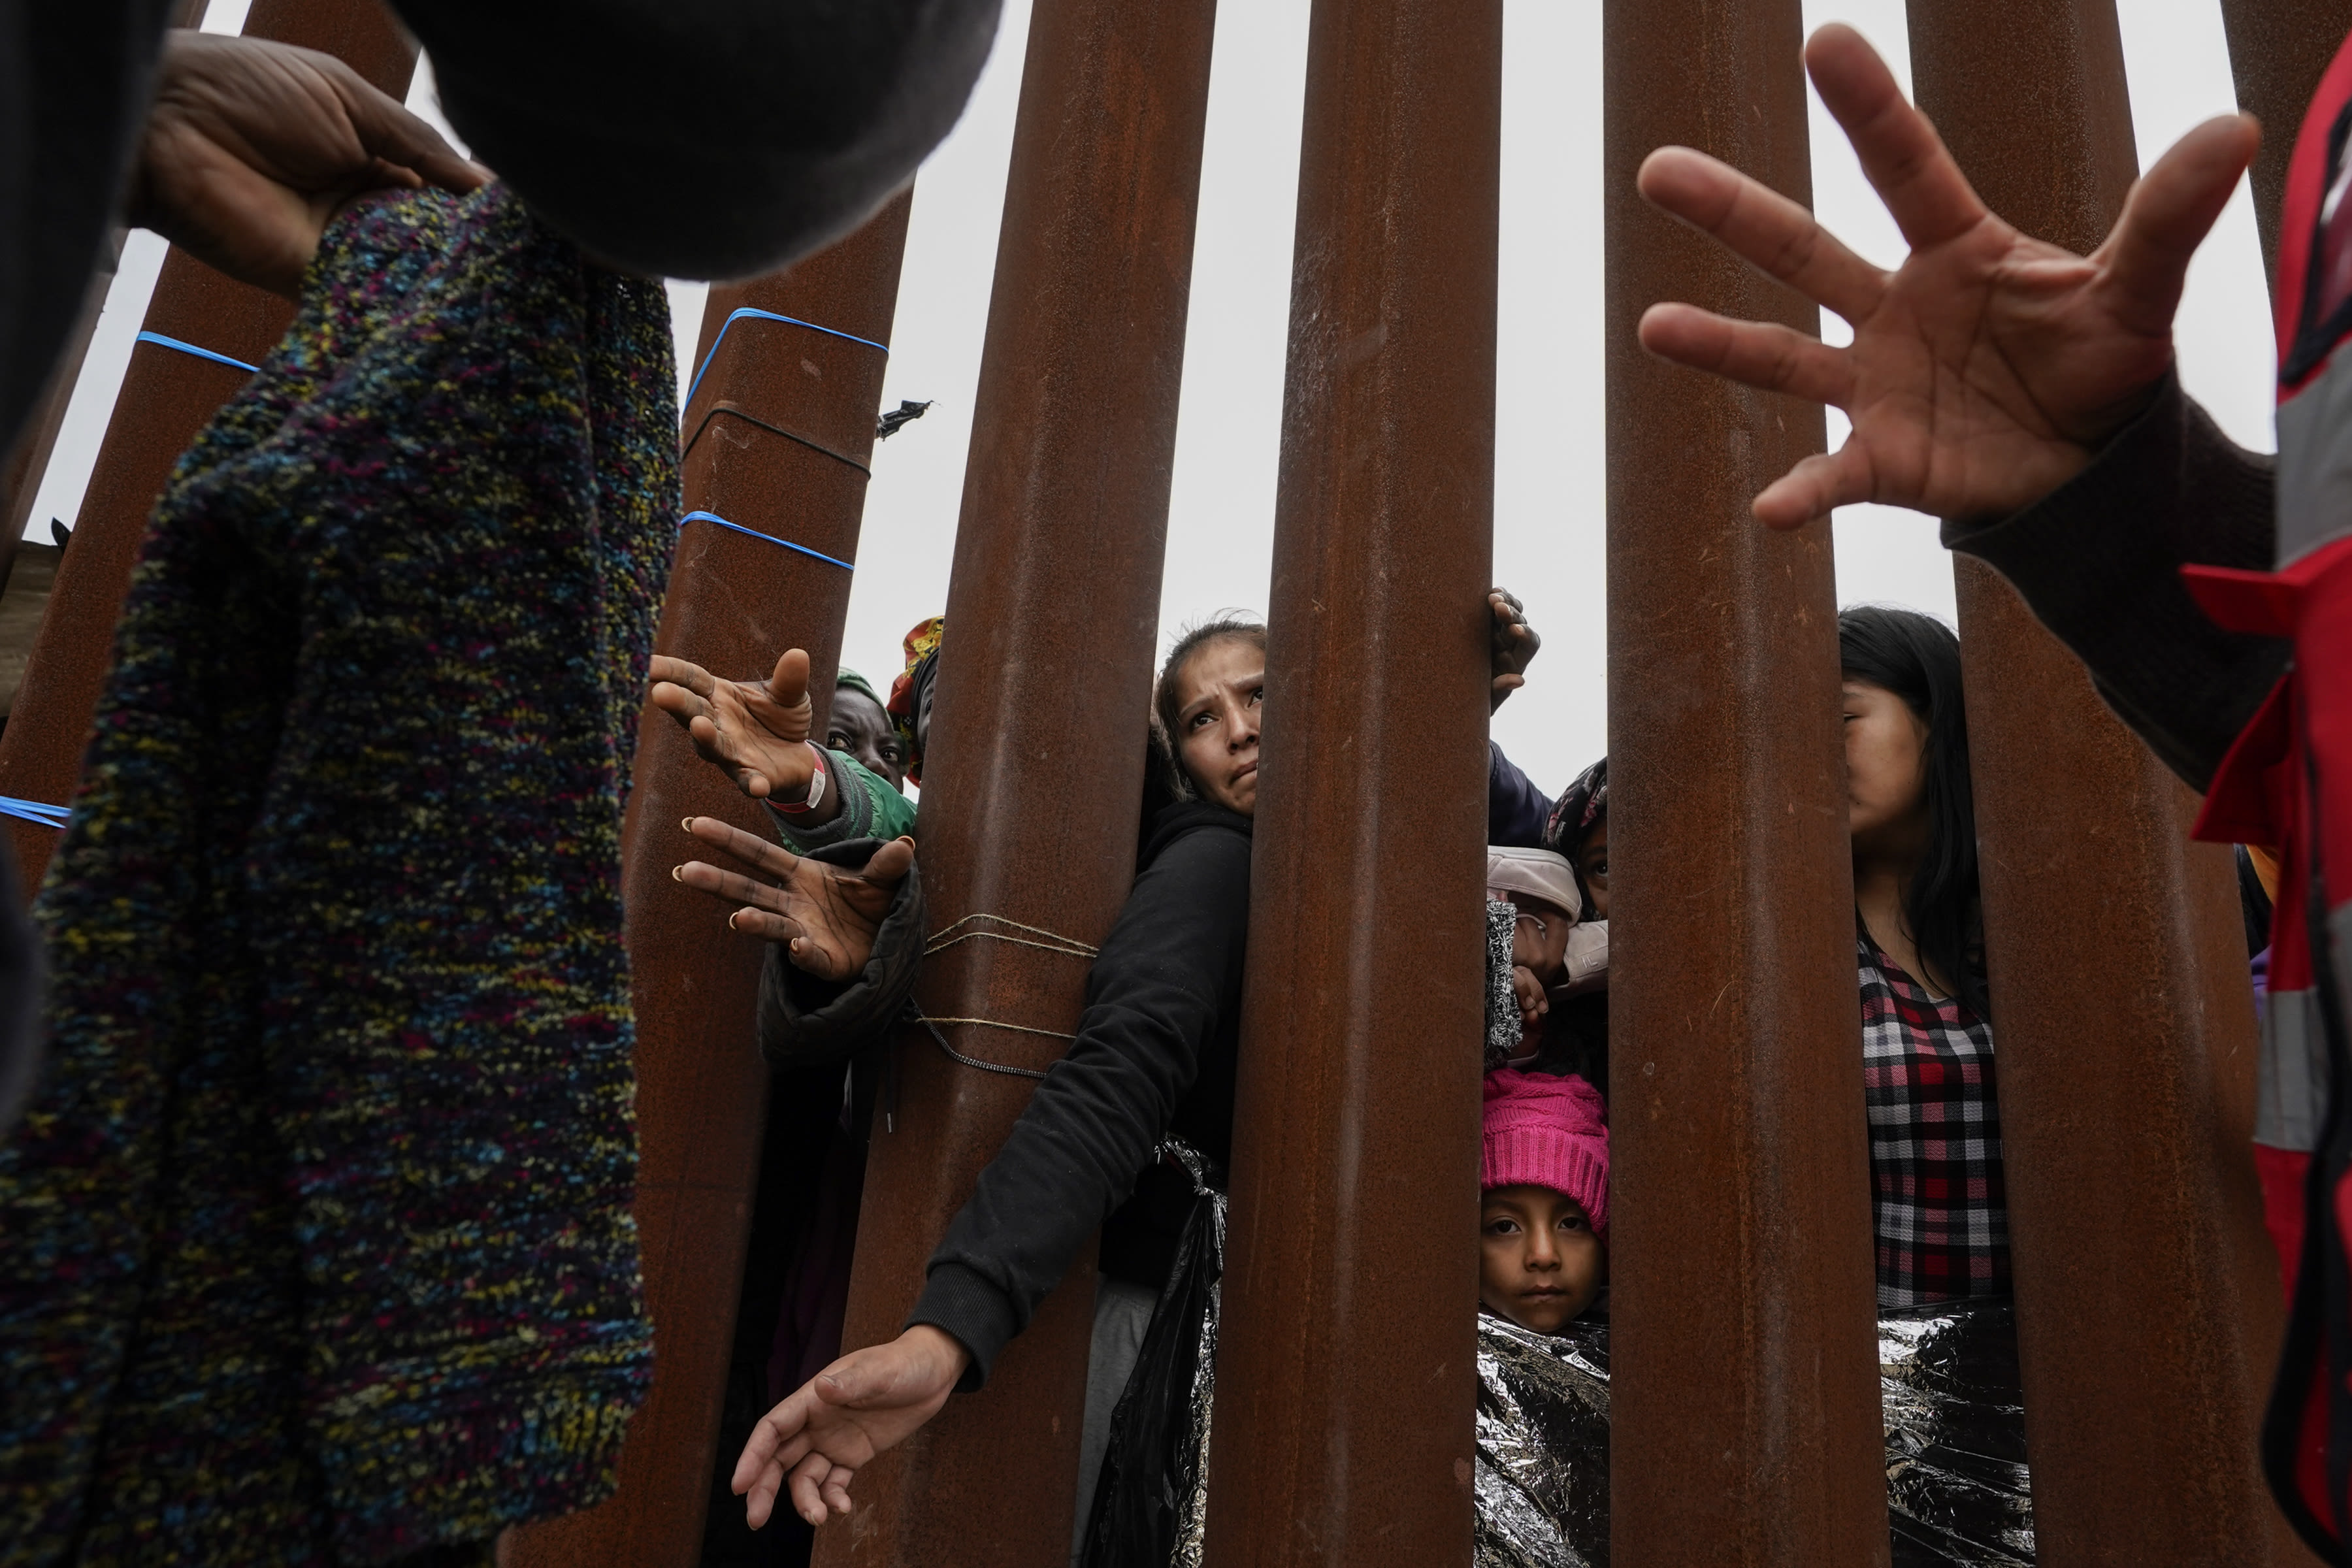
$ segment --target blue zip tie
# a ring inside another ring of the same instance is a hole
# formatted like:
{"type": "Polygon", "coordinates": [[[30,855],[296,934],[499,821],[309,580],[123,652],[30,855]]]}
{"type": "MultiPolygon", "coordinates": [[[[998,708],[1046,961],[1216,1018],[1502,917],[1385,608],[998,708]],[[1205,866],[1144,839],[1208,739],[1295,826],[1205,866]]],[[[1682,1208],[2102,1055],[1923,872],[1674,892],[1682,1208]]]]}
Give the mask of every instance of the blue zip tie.
{"type": "Polygon", "coordinates": [[[15,797],[0,796],[0,816],[7,816],[61,830],[67,826],[69,808],[15,797]]]}
{"type": "Polygon", "coordinates": [[[257,366],[213,351],[142,329],[135,336],[134,342],[148,342],[249,373],[257,373],[257,366]]]}
{"type": "Polygon", "coordinates": [[[735,523],[707,510],[697,510],[686,514],[680,521],[679,527],[695,521],[708,521],[726,529],[762,540],[848,571],[855,571],[853,563],[823,553],[800,544],[735,523]]]}
{"type": "Polygon", "coordinates": [[[815,323],[758,309],[744,307],[730,312],[694,376],[680,408],[690,406],[700,382],[731,327],[738,320],[750,319],[773,321],[801,327],[888,353],[887,345],[815,323]]]}

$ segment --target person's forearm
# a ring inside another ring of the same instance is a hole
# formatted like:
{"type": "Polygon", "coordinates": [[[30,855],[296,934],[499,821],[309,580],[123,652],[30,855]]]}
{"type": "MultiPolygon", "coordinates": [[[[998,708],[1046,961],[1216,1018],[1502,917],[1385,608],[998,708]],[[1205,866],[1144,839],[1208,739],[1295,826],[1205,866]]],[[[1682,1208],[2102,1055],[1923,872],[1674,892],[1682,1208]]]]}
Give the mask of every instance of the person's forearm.
{"type": "Polygon", "coordinates": [[[1501,752],[1498,744],[1490,741],[1488,842],[1492,845],[1522,847],[1540,847],[1551,801],[1501,752]]]}
{"type": "MultiPolygon", "coordinates": [[[[836,754],[813,745],[808,747],[816,763],[808,785],[796,789],[787,785],[767,798],[766,805],[778,823],[801,834],[811,834],[841,817],[845,811],[855,812],[858,784],[836,754]]],[[[828,840],[837,836],[824,835],[828,840]]]]}
{"type": "Polygon", "coordinates": [[[2168,376],[2152,406],[2107,443],[2086,469],[2024,510],[2000,518],[1948,520],[1945,543],[1990,563],[2015,586],[2037,616],[2088,667],[2106,701],[2181,778],[2201,792],[2233,740],[2284,670],[2289,650],[2284,641],[2223,632],[2198,608],[2179,578],[2189,563],[2268,571],[2273,563],[2274,482],[2271,458],[2236,447],[2168,376]]]}
{"type": "Polygon", "coordinates": [[[1237,1003],[1248,901],[1249,843],[1238,835],[1211,829],[1178,841],[1147,868],[1094,964],[1076,1040],[1043,1082],[930,1259],[924,1295],[908,1321],[931,1323],[952,1333],[974,1352],[965,1386],[983,1384],[1002,1344],[1017,1333],[1112,1209],[1126,1198],[1199,1070],[1200,1055],[1223,1009],[1237,1003]]]}

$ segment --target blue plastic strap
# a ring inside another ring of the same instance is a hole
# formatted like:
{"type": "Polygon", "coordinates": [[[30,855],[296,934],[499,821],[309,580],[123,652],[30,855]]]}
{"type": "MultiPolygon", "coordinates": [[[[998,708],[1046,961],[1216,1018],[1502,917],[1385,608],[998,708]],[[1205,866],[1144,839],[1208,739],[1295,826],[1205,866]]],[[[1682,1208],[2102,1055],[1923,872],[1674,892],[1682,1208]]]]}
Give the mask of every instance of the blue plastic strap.
{"type": "Polygon", "coordinates": [[[742,307],[730,313],[696,373],[681,407],[690,406],[700,382],[731,327],[738,321],[747,319],[773,321],[796,326],[877,349],[887,354],[887,345],[809,321],[750,307],[742,307]]]}
{"type": "Polygon", "coordinates": [[[848,571],[855,571],[853,564],[806,547],[730,521],[707,510],[696,510],[687,514],[679,521],[681,530],[688,521],[702,521],[781,546],[848,571]]]}
{"type": "Polygon", "coordinates": [[[257,372],[257,366],[207,349],[142,329],[136,334],[134,342],[152,343],[249,373],[257,372]]]}
{"type": "Polygon", "coordinates": [[[69,813],[68,808],[0,795],[0,815],[58,829],[65,828],[69,813]]]}

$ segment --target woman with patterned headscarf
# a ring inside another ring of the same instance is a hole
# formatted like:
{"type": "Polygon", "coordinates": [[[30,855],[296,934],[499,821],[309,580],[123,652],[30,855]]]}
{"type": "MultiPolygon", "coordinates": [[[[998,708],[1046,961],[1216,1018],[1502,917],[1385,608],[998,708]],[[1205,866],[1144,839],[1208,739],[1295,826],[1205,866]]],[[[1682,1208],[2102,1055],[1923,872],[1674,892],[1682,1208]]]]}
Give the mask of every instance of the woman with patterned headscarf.
{"type": "Polygon", "coordinates": [[[901,737],[906,757],[905,773],[919,786],[921,780],[921,763],[930,722],[940,650],[944,630],[943,615],[919,622],[904,637],[905,668],[892,687],[887,710],[901,737]]]}
{"type": "Polygon", "coordinates": [[[1585,900],[1581,919],[1590,921],[1608,919],[1608,762],[1605,756],[1587,769],[1562,794],[1547,820],[1541,847],[1567,857],[1573,866],[1585,900]]]}

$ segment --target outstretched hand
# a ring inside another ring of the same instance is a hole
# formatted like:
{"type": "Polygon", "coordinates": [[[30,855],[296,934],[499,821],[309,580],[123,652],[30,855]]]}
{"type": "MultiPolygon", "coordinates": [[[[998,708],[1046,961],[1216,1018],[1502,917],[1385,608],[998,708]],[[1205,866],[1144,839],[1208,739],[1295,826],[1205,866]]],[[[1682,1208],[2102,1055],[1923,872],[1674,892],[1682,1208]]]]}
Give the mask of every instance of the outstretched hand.
{"type": "Polygon", "coordinates": [[[682,826],[693,837],[775,879],[770,883],[698,860],[673,868],[674,879],[738,907],[727,919],[730,930],[784,945],[793,964],[821,979],[841,983],[857,976],[870,958],[878,930],[914,860],[915,840],[902,837],[878,847],[862,869],[830,864],[802,857],[713,817],[688,817],[682,826]]]}
{"type": "Polygon", "coordinates": [[[345,201],[370,189],[436,186],[465,193],[484,184],[490,173],[459,155],[436,131],[332,56],[278,42],[174,29],[166,34],[157,86],[128,194],[127,221],[152,229],[229,276],[289,297],[296,295],[328,224],[345,201]]]}
{"type": "Polygon", "coordinates": [[[769,1521],[780,1491],[789,1485],[793,1510],[811,1525],[823,1525],[830,1511],[846,1516],[852,1510],[847,1489],[857,1470],[919,1428],[941,1408],[971,1358],[961,1342],[936,1327],[918,1324],[887,1343],[854,1352],[837,1360],[768,1413],[755,1427],[734,1468],[730,1489],[746,1497],[746,1521],[755,1531],[769,1521]]]}
{"type": "MultiPolygon", "coordinates": [[[[651,660],[651,702],[685,728],[698,753],[722,770],[744,794],[755,799],[799,800],[805,797],[814,776],[816,757],[808,742],[814,711],[808,691],[810,659],[803,649],[787,649],[765,682],[722,680],[687,660],[656,654],[651,660]]],[[[838,793],[828,792],[824,804],[837,808],[838,793]]],[[[827,820],[833,813],[822,808],[811,821],[827,820]]]]}
{"type": "Polygon", "coordinates": [[[1541,647],[1541,637],[1527,621],[1523,603],[1507,590],[1497,587],[1489,592],[1488,602],[1492,622],[1490,658],[1490,710],[1497,710],[1512,691],[1525,685],[1525,671],[1541,647]]]}
{"type": "Polygon", "coordinates": [[[2145,407],[2172,361],[2171,324],[2188,264],[2254,154],[2260,130],[2249,116],[2221,116],[2192,130],[2134,185],[2113,233],[2086,258],[2025,236],[1984,207],[1925,116],[1905,100],[1883,61],[1853,28],[1832,24],[1813,34],[1804,55],[1812,79],[1912,249],[1893,274],[1857,258],[1796,204],[1701,153],[1670,146],[1651,153],[1638,174],[1643,195],[1853,324],[1853,345],[1835,349],[1780,324],[1730,320],[1684,303],[1654,304],[1641,321],[1640,340],[1653,353],[1750,384],[1816,400],[1846,411],[1853,434],[1838,454],[1809,456],[1756,498],[1754,512],[1769,527],[1793,528],[1844,504],[1875,500],[1951,517],[2016,511],[2079,472],[2097,446],[2145,407]]]}

